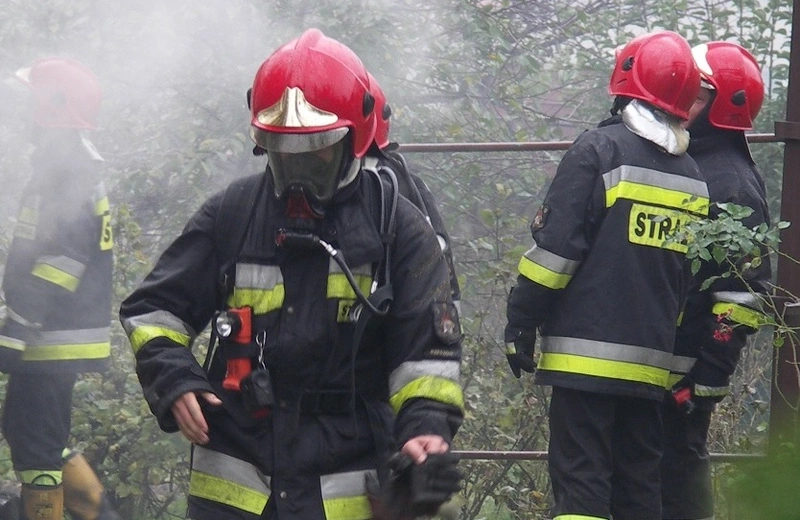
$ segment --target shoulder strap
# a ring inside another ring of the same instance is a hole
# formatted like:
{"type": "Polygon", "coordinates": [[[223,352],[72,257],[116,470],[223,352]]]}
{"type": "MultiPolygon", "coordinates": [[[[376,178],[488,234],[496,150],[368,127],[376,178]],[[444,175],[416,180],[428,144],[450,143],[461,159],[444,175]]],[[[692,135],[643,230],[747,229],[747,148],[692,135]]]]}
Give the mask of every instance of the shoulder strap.
{"type": "Polygon", "coordinates": [[[232,271],[241,252],[261,195],[265,188],[266,182],[266,173],[261,173],[255,187],[250,177],[231,184],[224,191],[216,219],[215,230],[215,246],[220,259],[219,287],[220,305],[224,302],[231,288],[233,274],[232,271]]]}

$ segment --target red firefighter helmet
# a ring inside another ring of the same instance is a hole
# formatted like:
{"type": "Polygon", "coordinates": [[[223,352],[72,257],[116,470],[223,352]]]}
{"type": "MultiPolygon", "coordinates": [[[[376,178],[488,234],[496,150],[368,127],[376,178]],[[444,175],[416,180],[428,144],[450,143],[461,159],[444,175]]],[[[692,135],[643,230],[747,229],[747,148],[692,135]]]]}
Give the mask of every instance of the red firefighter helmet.
{"type": "Polygon", "coordinates": [[[749,130],[753,128],[753,122],[760,110],[764,96],[764,84],[759,66],[752,54],[738,44],[722,41],[715,41],[693,47],[692,52],[702,78],[716,93],[708,114],[709,122],[714,126],[722,129],[749,130]]]}
{"type": "Polygon", "coordinates": [[[692,57],[691,47],[683,37],[673,31],[658,31],[636,37],[617,52],[615,66],[609,82],[609,93],[616,96],[626,96],[644,101],[667,113],[684,120],[688,119],[690,109],[694,102],[700,87],[700,75],[692,57]]]}
{"type": "Polygon", "coordinates": [[[56,128],[95,129],[102,98],[100,86],[94,74],[85,65],[67,58],[51,57],[36,61],[32,66],[16,72],[16,77],[31,88],[35,99],[35,107],[34,122],[40,127],[56,128]]]}
{"type": "Polygon", "coordinates": [[[368,72],[371,89],[371,93],[375,99],[376,125],[376,129],[374,141],[380,150],[387,147],[389,143],[391,108],[387,101],[385,94],[378,83],[372,75],[368,72]]]}
{"type": "Polygon", "coordinates": [[[370,92],[369,76],[361,61],[350,48],[315,29],[309,29],[298,38],[279,48],[264,62],[256,73],[251,92],[251,136],[257,145],[264,149],[293,153],[306,152],[326,147],[342,139],[349,129],[352,139],[353,155],[358,158],[363,157],[374,138],[375,128],[374,98],[370,92]]]}

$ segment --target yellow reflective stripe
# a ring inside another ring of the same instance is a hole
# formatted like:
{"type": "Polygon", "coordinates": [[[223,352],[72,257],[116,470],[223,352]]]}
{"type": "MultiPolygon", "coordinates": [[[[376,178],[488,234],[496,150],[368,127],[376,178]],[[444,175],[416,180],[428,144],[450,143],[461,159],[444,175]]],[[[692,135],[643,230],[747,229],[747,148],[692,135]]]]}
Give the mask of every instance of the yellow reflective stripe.
{"type": "Polygon", "coordinates": [[[62,483],[63,473],[61,470],[45,471],[47,470],[24,470],[22,471],[15,472],[20,483],[25,484],[51,485],[56,486],[62,483]],[[37,482],[41,477],[42,479],[37,482]]]}
{"type": "Polygon", "coordinates": [[[194,470],[190,473],[189,493],[190,495],[220,503],[243,510],[251,514],[259,515],[263,512],[269,496],[263,493],[224,479],[194,470]]]}
{"type": "Polygon", "coordinates": [[[707,216],[709,202],[708,198],[676,190],[647,185],[624,180],[606,190],[606,207],[610,208],[620,198],[689,211],[707,216]]]}
{"type": "Polygon", "coordinates": [[[100,216],[110,211],[109,197],[105,196],[99,200],[95,204],[95,215],[100,216]]]}
{"type": "Polygon", "coordinates": [[[564,289],[572,278],[572,274],[561,273],[551,270],[541,265],[535,263],[524,256],[520,260],[518,268],[520,274],[531,281],[552,289],[564,289]]]}
{"type": "Polygon", "coordinates": [[[744,306],[728,302],[716,302],[712,308],[712,313],[716,315],[727,315],[727,319],[736,323],[741,324],[757,329],[767,321],[766,317],[763,313],[756,311],[744,306]]]}
{"type": "Polygon", "coordinates": [[[435,376],[423,376],[412,381],[405,385],[397,392],[390,397],[390,403],[396,414],[408,400],[416,398],[425,398],[437,401],[454,406],[462,410],[464,409],[464,401],[462,389],[459,384],[449,379],[435,376]]]}
{"type": "Polygon", "coordinates": [[[729,394],[729,390],[728,386],[716,386],[718,387],[695,384],[694,387],[694,394],[700,397],[723,397],[729,394]]]}
{"type": "Polygon", "coordinates": [[[669,374],[667,369],[627,362],[593,358],[582,356],[549,352],[543,352],[537,364],[538,369],[556,371],[643,383],[649,384],[660,387],[666,387],[669,374]]]}
{"type": "Polygon", "coordinates": [[[670,373],[668,379],[667,383],[666,388],[671,388],[686,376],[683,374],[670,373]]]}
{"type": "Polygon", "coordinates": [[[670,240],[685,223],[698,219],[685,212],[672,209],[633,203],[630,211],[629,220],[628,239],[630,243],[661,248],[681,253],[686,253],[688,249],[687,243],[670,240]]]}
{"type": "Polygon", "coordinates": [[[8,336],[0,336],[0,348],[7,348],[13,350],[24,351],[26,347],[25,343],[19,339],[8,336]]]}
{"type": "Polygon", "coordinates": [[[323,501],[323,506],[326,520],[367,520],[372,518],[372,512],[366,495],[344,497],[325,499],[323,501]]]}
{"type": "Polygon", "coordinates": [[[17,220],[19,223],[23,223],[35,226],[38,220],[38,212],[37,208],[33,207],[22,207],[18,215],[17,220]]]}
{"type": "Polygon", "coordinates": [[[76,290],[79,284],[80,280],[78,277],[47,264],[36,264],[32,271],[32,275],[62,287],[72,292],[76,290]]]}
{"type": "Polygon", "coordinates": [[[22,361],[47,361],[95,359],[103,359],[109,357],[111,352],[111,346],[110,342],[100,342],[96,343],[49,345],[28,345],[22,356],[22,361]]]}
{"type": "Polygon", "coordinates": [[[245,288],[235,287],[232,295],[230,295],[227,302],[228,306],[234,308],[248,306],[252,307],[255,314],[264,314],[281,308],[283,304],[285,296],[285,289],[283,284],[280,284],[271,289],[265,289],[245,288]]]}
{"type": "MultiPolygon", "coordinates": [[[[328,275],[327,290],[327,298],[332,299],[345,299],[356,300],[356,293],[343,273],[331,273],[328,275]]],[[[370,295],[370,287],[372,283],[372,276],[355,274],[354,277],[362,293],[366,295],[370,295]]]]}
{"type": "Polygon", "coordinates": [[[130,340],[133,351],[135,355],[145,344],[154,339],[160,337],[164,337],[188,348],[190,344],[190,336],[164,327],[143,325],[135,328],[130,335],[130,340]]]}

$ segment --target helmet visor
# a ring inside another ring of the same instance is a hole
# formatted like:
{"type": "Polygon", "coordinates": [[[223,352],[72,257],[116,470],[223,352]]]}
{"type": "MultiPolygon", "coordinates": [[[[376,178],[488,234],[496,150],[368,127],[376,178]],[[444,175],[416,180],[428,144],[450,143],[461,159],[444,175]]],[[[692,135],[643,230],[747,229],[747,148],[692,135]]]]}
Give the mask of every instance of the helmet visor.
{"type": "Polygon", "coordinates": [[[344,152],[347,140],[342,140],[318,150],[296,153],[269,150],[268,153],[270,169],[273,176],[276,196],[280,198],[287,194],[290,188],[301,188],[311,202],[323,206],[331,200],[337,188],[342,167],[344,152]]]}

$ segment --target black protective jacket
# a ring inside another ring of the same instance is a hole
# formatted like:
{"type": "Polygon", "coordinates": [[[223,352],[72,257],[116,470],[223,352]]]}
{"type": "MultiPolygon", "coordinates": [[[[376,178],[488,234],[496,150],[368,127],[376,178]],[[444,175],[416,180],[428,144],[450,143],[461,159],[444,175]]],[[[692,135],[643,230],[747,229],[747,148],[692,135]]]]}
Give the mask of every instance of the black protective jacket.
{"type": "Polygon", "coordinates": [[[430,223],[437,235],[450,271],[450,283],[452,298],[460,312],[461,291],[455,267],[451,237],[446,227],[436,199],[427,184],[418,176],[409,171],[405,159],[395,148],[396,144],[385,150],[370,150],[370,157],[374,157],[377,162],[377,166],[391,169],[397,177],[400,193],[411,201],[423,214],[430,223]]]}
{"type": "Polygon", "coordinates": [[[634,134],[616,117],[581,135],[565,153],[543,203],[531,226],[534,245],[520,260],[518,283],[508,300],[508,330],[531,331],[540,326],[542,341],[536,376],[537,383],[596,392],[661,400],[667,383],[677,319],[689,285],[690,274],[685,261],[686,246],[669,240],[670,231],[707,210],[707,189],[693,160],[688,155],[672,156],[648,140],[634,134]]]}
{"type": "Polygon", "coordinates": [[[109,202],[99,175],[100,158],[92,146],[75,134],[74,140],[66,139],[50,146],[39,146],[33,157],[33,176],[24,189],[3,278],[3,287],[8,315],[0,333],[0,358],[5,366],[4,371],[35,373],[50,372],[73,373],[106,370],[111,349],[109,338],[111,311],[113,244],[109,202]]]}
{"type": "MultiPolygon", "coordinates": [[[[729,377],[734,373],[741,349],[746,343],[747,334],[754,332],[763,321],[764,306],[759,295],[768,294],[771,274],[770,259],[765,250],[757,265],[737,275],[717,278],[705,289],[700,289],[704,281],[722,275],[733,267],[726,262],[718,263],[714,261],[703,262],[695,278],[676,337],[671,383],[675,383],[691,372],[696,397],[709,397],[712,401],[722,399],[728,392],[729,377]],[[731,314],[724,321],[729,324],[733,333],[719,335],[722,313],[731,314]]],[[[750,155],[743,132],[709,129],[700,136],[693,135],[688,152],[695,159],[708,185],[711,206],[710,217],[715,218],[721,210],[713,203],[730,203],[751,208],[753,213],[741,221],[749,230],[770,222],[763,180],[750,155]]]]}
{"type": "MultiPolygon", "coordinates": [[[[135,352],[137,372],[147,401],[161,428],[170,433],[178,428],[169,407],[184,392],[213,391],[223,399],[226,414],[247,431],[257,431],[257,449],[270,456],[250,460],[287,499],[278,502],[279,517],[316,518],[321,482],[328,475],[374,467],[386,441],[399,445],[419,434],[438,434],[451,441],[462,419],[463,398],[459,382],[461,332],[450,296],[448,270],[432,228],[407,199],[399,198],[393,235],[384,237],[390,242],[390,274],[394,299],[388,316],[371,320],[353,359],[353,335],[357,325],[351,312],[357,297],[339,266],[321,247],[276,246],[277,231],[290,225],[275,199],[269,175],[260,174],[241,179],[207,201],[162,256],[140,287],[123,302],[119,315],[135,352]],[[258,355],[271,376],[275,402],[266,418],[254,419],[243,407],[241,394],[220,388],[225,372],[225,353],[218,347],[204,369],[190,351],[195,339],[220,308],[245,306],[254,309],[253,336],[264,347],[258,355]],[[248,224],[245,217],[238,221],[248,229],[240,252],[237,240],[219,236],[224,207],[245,207],[248,193],[260,193],[248,224]],[[385,439],[375,433],[375,416],[387,428],[385,439]],[[371,431],[373,440],[364,445],[362,438],[371,431]]],[[[374,278],[373,266],[383,258],[382,238],[376,228],[377,184],[363,175],[338,198],[314,231],[341,253],[363,292],[369,294],[374,278]]]]}

